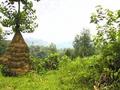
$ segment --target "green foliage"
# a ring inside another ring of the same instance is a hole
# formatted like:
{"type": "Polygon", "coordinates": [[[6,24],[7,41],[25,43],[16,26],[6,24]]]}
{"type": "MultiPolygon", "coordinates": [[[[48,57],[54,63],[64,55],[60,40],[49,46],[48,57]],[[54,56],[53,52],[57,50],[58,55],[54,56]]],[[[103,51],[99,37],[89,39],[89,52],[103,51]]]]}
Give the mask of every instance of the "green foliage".
{"type": "MultiPolygon", "coordinates": [[[[18,2],[18,0],[9,0],[11,4],[15,4],[13,3],[18,2]]],[[[25,4],[27,3],[27,0],[21,0],[22,3],[25,4]]],[[[41,1],[39,0],[33,0],[36,1],[41,1]]]]}
{"type": "Polygon", "coordinates": [[[49,70],[54,70],[58,69],[59,64],[60,60],[60,55],[57,53],[53,53],[55,54],[51,54],[46,57],[47,58],[44,58],[40,59],[42,58],[37,58],[33,57],[31,58],[32,62],[31,62],[33,67],[33,71],[34,70],[38,73],[40,73],[38,74],[44,73],[49,70]]]}
{"type": "Polygon", "coordinates": [[[8,1],[10,0],[5,0],[7,1],[3,1],[0,5],[0,11],[1,15],[0,22],[4,27],[12,27],[12,30],[15,31],[16,31],[16,27],[17,25],[19,26],[19,30],[23,32],[33,32],[34,30],[38,25],[34,22],[36,19],[37,18],[35,14],[36,11],[33,9],[33,4],[32,2],[27,0],[25,5],[23,2],[22,11],[19,10],[18,12],[16,9],[16,5],[14,4],[12,4],[8,1]]]}
{"type": "MultiPolygon", "coordinates": [[[[59,69],[55,70],[52,70],[45,73],[42,70],[40,71],[39,72],[43,73],[39,75],[35,72],[34,71],[23,76],[15,77],[3,77],[0,73],[0,80],[3,82],[0,82],[0,86],[1,90],[13,89],[22,90],[26,89],[27,90],[61,90],[91,90],[93,89],[93,85],[94,81],[98,79],[100,75],[99,70],[99,63],[101,60],[101,56],[95,56],[84,58],[77,58],[73,60],[72,60],[66,56],[62,56],[59,63],[59,69]]],[[[34,62],[39,63],[40,62],[39,60],[41,59],[36,59],[36,61],[34,57],[34,62]]],[[[54,56],[49,56],[52,57],[54,56]]],[[[41,60],[42,62],[42,59],[41,60]]]]}
{"type": "Polygon", "coordinates": [[[75,57],[75,53],[74,49],[70,48],[66,48],[68,49],[64,49],[64,54],[72,59],[76,58],[75,57]]]}
{"type": "MultiPolygon", "coordinates": [[[[68,89],[72,90],[76,89],[74,90],[84,89],[89,90],[91,88],[92,90],[94,82],[98,79],[100,75],[100,72],[102,69],[101,65],[100,67],[101,56],[96,56],[85,58],[78,58],[74,60],[72,60],[66,56],[62,56],[59,60],[59,69],[58,69],[56,74],[53,75],[55,75],[54,77],[58,76],[58,81],[60,84],[59,88],[63,89],[64,90],[68,90],[68,89]]],[[[54,55],[50,56],[53,60],[53,56],[54,55]]],[[[42,72],[42,70],[38,71],[41,72],[42,72]]],[[[43,73],[44,75],[45,70],[43,73]]],[[[54,58],[56,58],[55,55],[54,58]]],[[[49,63],[48,63],[48,64],[52,65],[49,63]]],[[[48,66],[47,68],[49,68],[48,66]]]]}
{"type": "Polygon", "coordinates": [[[2,55],[5,51],[8,45],[7,41],[3,40],[5,39],[5,36],[2,30],[2,28],[0,28],[0,55],[2,55]]]}
{"type": "MultiPolygon", "coordinates": [[[[91,19],[92,22],[96,24],[96,27],[98,31],[96,38],[94,40],[96,44],[96,47],[99,47],[101,50],[104,58],[105,57],[106,57],[106,61],[108,64],[115,63],[115,62],[119,63],[120,54],[119,51],[120,47],[120,43],[119,36],[120,38],[119,31],[119,22],[118,22],[120,17],[119,16],[119,10],[114,12],[115,11],[111,11],[108,9],[104,9],[100,6],[98,6],[96,11],[98,11],[91,17],[92,21],[91,19]],[[93,20],[94,15],[96,15],[96,19],[99,21],[96,23],[95,23],[96,21],[97,20],[93,20]]],[[[118,70],[120,68],[114,67],[118,70]]],[[[115,66],[114,64],[113,66],[115,66]]]]}
{"type": "Polygon", "coordinates": [[[44,69],[42,66],[42,64],[43,60],[39,58],[31,57],[31,60],[32,68],[36,73],[40,74],[44,73],[45,70],[44,69]]]}
{"type": "Polygon", "coordinates": [[[55,44],[51,43],[50,45],[46,46],[42,46],[32,45],[29,47],[31,56],[39,58],[45,58],[49,56],[49,54],[52,54],[57,53],[57,49],[55,44]]]}
{"type": "Polygon", "coordinates": [[[59,84],[57,79],[58,78],[54,76],[55,73],[54,72],[47,75],[41,76],[35,73],[32,72],[25,75],[26,76],[12,77],[4,77],[0,75],[0,80],[3,82],[0,82],[0,89],[3,90],[62,90],[59,88],[59,84]]]}
{"type": "Polygon", "coordinates": [[[0,55],[3,55],[5,52],[8,46],[8,42],[4,40],[1,40],[0,43],[0,55]]]}
{"type": "Polygon", "coordinates": [[[102,84],[104,85],[102,87],[106,88],[110,90],[118,90],[116,89],[120,88],[116,86],[118,83],[118,86],[120,85],[118,75],[119,77],[120,61],[120,51],[119,53],[120,49],[120,26],[119,22],[120,16],[120,10],[114,11],[108,10],[110,9],[105,9],[100,6],[95,7],[97,8],[95,14],[94,12],[92,16],[91,17],[91,22],[95,24],[96,24],[97,34],[97,35],[94,40],[95,44],[97,48],[101,49],[102,57],[103,58],[102,61],[101,65],[103,66],[103,72],[109,73],[109,77],[111,80],[110,82],[106,83],[106,81],[104,81],[107,85],[102,84]],[[112,87],[112,89],[110,88],[111,86],[115,86],[114,88],[112,87]],[[104,70],[108,69],[107,70],[107,71],[104,70]],[[117,78],[114,77],[118,76],[117,77],[117,78]],[[110,83],[109,85],[107,84],[110,83]],[[114,83],[115,82],[117,83],[114,83]]]}
{"type": "Polygon", "coordinates": [[[119,23],[119,18],[120,18],[118,14],[119,10],[115,11],[112,11],[108,9],[104,9],[100,6],[95,7],[97,8],[95,13],[93,13],[93,15],[91,17],[91,22],[95,24],[96,24],[96,28],[98,32],[97,31],[97,35],[95,39],[96,46],[98,46],[102,48],[102,46],[107,45],[109,43],[111,43],[119,41],[119,35],[120,37],[119,32],[119,28],[120,30],[119,23]],[[97,18],[95,19],[92,18],[97,18]]]}
{"type": "Polygon", "coordinates": [[[48,51],[49,49],[50,53],[54,53],[57,52],[57,49],[55,44],[53,43],[52,43],[48,46],[48,51]]]}
{"type": "Polygon", "coordinates": [[[58,53],[53,53],[55,54],[51,54],[46,57],[47,58],[44,58],[40,59],[42,58],[31,57],[32,62],[31,62],[33,66],[33,70],[34,70],[38,73],[40,73],[38,74],[44,73],[51,70],[58,70],[60,66],[61,67],[65,67],[63,66],[65,65],[71,61],[71,59],[70,58],[66,56],[62,56],[58,53]]]}
{"type": "Polygon", "coordinates": [[[46,58],[48,55],[48,51],[47,47],[43,46],[34,46],[32,45],[29,47],[31,56],[39,58],[46,58]]]}
{"type": "Polygon", "coordinates": [[[55,44],[52,43],[48,46],[32,46],[34,45],[30,46],[30,51],[32,58],[33,69],[36,71],[38,72],[36,73],[41,73],[42,72],[43,73],[49,70],[53,70],[57,69],[59,64],[58,65],[60,56],[57,52],[57,49],[55,44]]]}
{"type": "Polygon", "coordinates": [[[98,79],[99,77],[99,73],[100,75],[99,71],[100,67],[99,66],[100,56],[92,56],[94,57],[82,58],[78,58],[73,61],[70,62],[63,67],[62,66],[59,73],[61,73],[60,80],[61,78],[61,83],[63,83],[63,88],[67,88],[64,90],[92,90],[93,88],[94,81],[98,79]]]}
{"type": "Polygon", "coordinates": [[[54,70],[58,68],[59,62],[59,54],[55,53],[54,54],[50,54],[46,59],[45,57],[45,63],[44,61],[43,67],[47,70],[54,70]]]}
{"type": "Polygon", "coordinates": [[[80,35],[76,35],[75,39],[73,43],[73,47],[75,48],[75,52],[76,56],[78,56],[83,57],[92,55],[94,53],[94,49],[91,41],[90,33],[88,29],[84,29],[81,33],[80,35]]]}
{"type": "Polygon", "coordinates": [[[0,28],[0,41],[4,39],[3,31],[1,27],[0,28]]]}

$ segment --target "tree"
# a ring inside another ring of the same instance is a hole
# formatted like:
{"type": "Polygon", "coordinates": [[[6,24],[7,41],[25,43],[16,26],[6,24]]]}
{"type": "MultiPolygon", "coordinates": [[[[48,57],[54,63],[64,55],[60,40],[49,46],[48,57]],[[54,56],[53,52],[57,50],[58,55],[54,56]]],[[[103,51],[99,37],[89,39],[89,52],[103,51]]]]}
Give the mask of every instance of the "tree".
{"type": "Polygon", "coordinates": [[[73,43],[73,48],[74,46],[76,56],[78,56],[82,57],[89,56],[93,54],[93,47],[90,36],[90,33],[88,29],[83,29],[83,30],[80,35],[76,35],[73,43]]]}
{"type": "Polygon", "coordinates": [[[109,77],[106,77],[111,79],[106,81],[105,82],[106,78],[105,80],[101,79],[98,81],[104,81],[104,83],[99,83],[104,85],[106,85],[104,84],[108,85],[108,89],[115,90],[119,89],[120,87],[118,86],[120,86],[119,82],[120,78],[119,75],[120,77],[120,10],[112,11],[108,9],[105,9],[100,6],[97,6],[96,8],[96,12],[93,13],[91,17],[91,23],[94,23],[96,25],[97,33],[97,34],[94,40],[96,47],[100,48],[101,49],[101,53],[103,58],[101,66],[103,66],[103,72],[105,72],[105,75],[103,76],[106,76],[106,74],[109,74],[109,77]],[[110,84],[110,88],[109,86],[110,84]]]}
{"type": "Polygon", "coordinates": [[[57,52],[57,49],[55,44],[54,43],[50,43],[49,47],[48,45],[48,51],[49,49],[50,53],[54,53],[57,52]]]}
{"type": "Polygon", "coordinates": [[[10,27],[13,29],[10,31],[15,32],[15,34],[12,41],[11,42],[6,52],[2,58],[3,62],[2,63],[4,66],[3,70],[4,74],[12,76],[14,76],[18,75],[23,74],[29,71],[31,67],[30,63],[29,54],[29,49],[23,38],[21,34],[21,32],[33,32],[34,30],[37,26],[37,24],[33,22],[35,21],[37,17],[33,14],[35,14],[35,10],[32,9],[33,5],[34,4],[30,1],[26,0],[6,0],[6,1],[1,3],[0,6],[0,11],[1,15],[0,22],[4,27],[10,27]],[[17,2],[18,4],[18,9],[17,11],[14,2],[17,2]],[[20,2],[22,2],[23,6],[24,7],[21,7],[20,2]],[[20,9],[22,8],[22,10],[20,9]]]}
{"type": "Polygon", "coordinates": [[[68,48],[64,49],[64,51],[65,55],[71,58],[72,59],[76,58],[75,57],[75,53],[73,48],[68,48]]]}
{"type": "Polygon", "coordinates": [[[3,32],[2,33],[2,28],[0,26],[0,55],[1,55],[5,52],[7,45],[7,44],[4,39],[5,38],[3,32]]]}
{"type": "Polygon", "coordinates": [[[2,4],[0,6],[0,11],[2,15],[1,14],[2,19],[1,17],[0,22],[4,27],[10,27],[12,28],[11,32],[12,31],[16,32],[16,30],[24,32],[33,32],[34,30],[37,26],[37,24],[33,21],[36,20],[37,16],[36,18],[35,13],[36,12],[33,8],[32,10],[33,6],[33,3],[31,1],[27,1],[25,0],[26,2],[22,8],[24,10],[20,11],[21,6],[20,8],[20,2],[18,2],[18,10],[16,10],[17,6],[16,8],[15,5],[10,3],[8,0],[4,1],[6,2],[2,2],[2,4]],[[2,16],[3,15],[5,16],[2,16]]]}
{"type": "Polygon", "coordinates": [[[3,40],[2,29],[0,26],[0,41],[3,40]]]}
{"type": "Polygon", "coordinates": [[[47,46],[42,46],[32,45],[28,48],[30,48],[30,52],[31,56],[38,58],[42,58],[42,59],[47,57],[49,52],[47,51],[49,51],[47,46]]]}

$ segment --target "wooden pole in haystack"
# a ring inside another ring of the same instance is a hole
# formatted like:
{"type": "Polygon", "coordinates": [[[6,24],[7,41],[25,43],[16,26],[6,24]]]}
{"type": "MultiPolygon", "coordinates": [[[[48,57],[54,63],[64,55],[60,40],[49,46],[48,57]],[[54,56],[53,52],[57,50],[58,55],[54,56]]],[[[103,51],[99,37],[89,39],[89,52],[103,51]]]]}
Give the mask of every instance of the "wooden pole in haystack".
{"type": "Polygon", "coordinates": [[[20,30],[20,22],[19,18],[20,12],[20,0],[17,0],[18,4],[18,12],[16,18],[15,16],[16,20],[16,23],[15,34],[12,40],[12,41],[9,46],[3,58],[3,62],[2,62],[4,66],[3,67],[3,73],[8,76],[16,76],[24,74],[30,70],[30,64],[29,53],[29,49],[22,36],[20,30]]]}

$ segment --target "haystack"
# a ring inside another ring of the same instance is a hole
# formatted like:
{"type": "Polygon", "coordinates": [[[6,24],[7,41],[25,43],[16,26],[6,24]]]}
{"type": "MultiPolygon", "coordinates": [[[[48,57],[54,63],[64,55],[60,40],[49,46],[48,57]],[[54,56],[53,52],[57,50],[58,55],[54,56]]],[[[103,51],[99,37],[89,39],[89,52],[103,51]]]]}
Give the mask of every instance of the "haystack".
{"type": "Polygon", "coordinates": [[[1,57],[2,61],[3,66],[4,64],[3,73],[10,76],[14,76],[24,74],[30,70],[30,64],[29,53],[29,49],[22,36],[20,31],[17,31],[14,36],[11,43],[10,44],[6,52],[2,58],[1,57]]]}

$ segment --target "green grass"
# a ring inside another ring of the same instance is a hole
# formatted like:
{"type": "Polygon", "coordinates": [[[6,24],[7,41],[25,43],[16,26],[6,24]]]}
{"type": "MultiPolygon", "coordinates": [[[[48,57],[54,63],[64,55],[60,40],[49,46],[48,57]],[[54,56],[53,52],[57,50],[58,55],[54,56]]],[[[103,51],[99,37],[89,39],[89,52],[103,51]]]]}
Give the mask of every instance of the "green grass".
{"type": "Polygon", "coordinates": [[[59,84],[57,78],[55,74],[55,72],[49,72],[49,73],[43,76],[41,76],[35,73],[30,73],[26,75],[17,77],[5,77],[1,75],[0,76],[0,90],[61,90],[57,87],[59,87],[59,84]]]}

